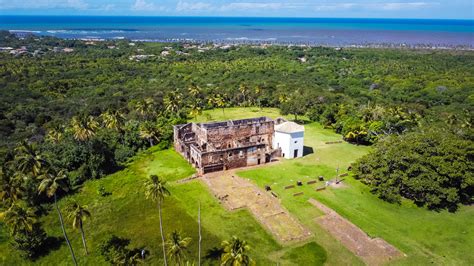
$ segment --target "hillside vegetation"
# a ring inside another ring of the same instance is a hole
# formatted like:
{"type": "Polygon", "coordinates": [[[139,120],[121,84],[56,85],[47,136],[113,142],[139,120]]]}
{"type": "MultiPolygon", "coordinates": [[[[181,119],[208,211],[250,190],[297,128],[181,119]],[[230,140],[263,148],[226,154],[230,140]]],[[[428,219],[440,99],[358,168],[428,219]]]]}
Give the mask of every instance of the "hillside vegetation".
{"type": "MultiPolygon", "coordinates": [[[[59,215],[88,217],[82,206],[73,203],[64,205],[64,199],[115,175],[127,176],[128,166],[137,162],[135,156],[149,149],[165,150],[172,146],[172,125],[191,120],[212,120],[264,115],[285,115],[300,122],[309,123],[308,132],[319,139],[336,133],[346,142],[321,160],[331,167],[337,167],[339,160],[353,163],[356,176],[370,187],[369,191],[384,200],[401,203],[408,199],[422,208],[427,207],[436,211],[459,211],[472,204],[474,187],[472,159],[474,95],[474,54],[470,51],[441,51],[374,49],[337,49],[320,47],[238,46],[222,49],[211,45],[148,43],[130,44],[128,40],[98,42],[91,44],[76,40],[64,40],[48,37],[19,39],[7,32],[0,32],[0,46],[9,46],[26,52],[16,55],[0,51],[0,178],[3,244],[9,242],[27,260],[33,260],[58,247],[67,247],[67,223],[62,238],[49,228],[53,213],[60,223],[59,215]],[[388,150],[394,157],[381,156],[388,150]],[[232,117],[229,110],[239,107],[236,112],[232,117]],[[155,55],[151,57],[133,57],[137,55],[155,55]],[[63,53],[65,47],[74,49],[63,53]]],[[[139,259],[134,238],[128,245],[126,240],[114,237],[103,243],[103,253],[111,254],[116,251],[129,261],[139,259]]],[[[328,240],[325,244],[328,261],[340,259],[328,240]]],[[[215,234],[217,241],[230,240],[230,233],[215,234]]],[[[276,246],[265,240],[265,246],[257,247],[259,253],[276,246]]],[[[99,194],[116,196],[105,188],[98,187],[99,194]]],[[[132,214],[116,205],[125,217],[132,214]]],[[[185,176],[177,172],[171,181],[185,176]]],[[[133,204],[129,208],[141,209],[133,204]]],[[[253,250],[251,256],[259,258],[253,250]]],[[[287,259],[295,257],[289,252],[287,259]]]]}

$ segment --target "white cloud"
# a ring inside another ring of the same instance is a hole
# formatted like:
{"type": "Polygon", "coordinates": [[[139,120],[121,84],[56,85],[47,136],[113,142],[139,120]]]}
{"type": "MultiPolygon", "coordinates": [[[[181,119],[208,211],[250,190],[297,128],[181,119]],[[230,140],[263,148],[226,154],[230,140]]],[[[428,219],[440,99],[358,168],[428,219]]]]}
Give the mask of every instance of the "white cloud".
{"type": "Polygon", "coordinates": [[[46,8],[51,9],[73,9],[84,10],[90,7],[88,3],[82,0],[69,0],[65,1],[61,0],[38,0],[34,1],[0,1],[0,9],[42,9],[46,8]]]}
{"type": "Polygon", "coordinates": [[[88,8],[89,6],[89,4],[81,0],[67,0],[66,3],[66,7],[83,10],[88,8]]]}
{"type": "Polygon", "coordinates": [[[115,4],[107,4],[102,6],[98,9],[100,10],[105,11],[111,11],[115,9],[116,9],[116,8],[115,4]]]}
{"type": "Polygon", "coordinates": [[[291,6],[289,4],[281,3],[273,2],[275,3],[265,3],[245,2],[233,2],[235,3],[231,3],[224,5],[223,5],[219,8],[222,10],[242,10],[263,9],[273,9],[273,10],[287,7],[291,6]]]}
{"type": "Polygon", "coordinates": [[[437,5],[440,3],[432,2],[383,2],[361,3],[354,3],[348,2],[346,3],[320,4],[313,5],[314,9],[319,11],[346,10],[354,9],[363,10],[363,9],[368,10],[381,10],[385,11],[406,10],[413,10],[435,5],[437,5]]]}
{"type": "Polygon", "coordinates": [[[180,12],[181,11],[200,11],[207,10],[205,11],[213,10],[214,8],[211,4],[202,2],[191,3],[182,1],[179,1],[176,6],[176,10],[180,12]]]}
{"type": "Polygon", "coordinates": [[[149,2],[147,2],[144,0],[135,0],[135,2],[131,7],[132,10],[135,11],[162,11],[166,9],[162,6],[158,6],[153,3],[149,2]]]}
{"type": "Polygon", "coordinates": [[[438,3],[418,2],[412,2],[404,3],[400,2],[398,3],[382,3],[378,6],[380,9],[387,10],[394,10],[413,9],[417,9],[425,7],[432,5],[436,5],[438,3]]]}
{"type": "Polygon", "coordinates": [[[327,11],[350,10],[354,9],[361,10],[380,10],[384,11],[405,10],[413,10],[439,4],[434,2],[395,2],[373,1],[368,0],[367,2],[331,2],[315,3],[310,1],[306,2],[281,2],[277,1],[271,2],[232,2],[224,4],[213,4],[201,2],[193,2],[179,1],[176,6],[176,11],[181,12],[206,11],[222,11],[226,12],[237,11],[247,11],[251,12],[255,11],[280,10],[308,10],[327,11]]]}

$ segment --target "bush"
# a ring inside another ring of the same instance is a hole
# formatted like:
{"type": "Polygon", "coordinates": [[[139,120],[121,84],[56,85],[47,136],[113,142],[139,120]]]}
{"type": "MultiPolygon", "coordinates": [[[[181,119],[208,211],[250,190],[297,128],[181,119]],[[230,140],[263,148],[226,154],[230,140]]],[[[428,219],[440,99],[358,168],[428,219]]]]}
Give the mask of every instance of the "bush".
{"type": "Polygon", "coordinates": [[[13,235],[12,245],[15,249],[21,251],[22,256],[27,259],[33,260],[43,253],[45,248],[45,244],[48,238],[45,231],[44,231],[39,223],[33,224],[31,232],[25,231],[20,231],[13,235]]]}

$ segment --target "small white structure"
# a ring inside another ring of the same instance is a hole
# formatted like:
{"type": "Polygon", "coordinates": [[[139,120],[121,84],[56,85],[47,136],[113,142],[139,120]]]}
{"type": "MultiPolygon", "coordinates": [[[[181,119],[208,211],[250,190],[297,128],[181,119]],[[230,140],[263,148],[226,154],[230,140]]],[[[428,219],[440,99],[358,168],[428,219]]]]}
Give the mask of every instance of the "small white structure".
{"type": "Polygon", "coordinates": [[[289,159],[303,156],[304,138],[304,126],[291,122],[287,121],[280,124],[275,125],[275,134],[273,140],[273,148],[276,149],[281,148],[282,152],[282,157],[289,159]]]}

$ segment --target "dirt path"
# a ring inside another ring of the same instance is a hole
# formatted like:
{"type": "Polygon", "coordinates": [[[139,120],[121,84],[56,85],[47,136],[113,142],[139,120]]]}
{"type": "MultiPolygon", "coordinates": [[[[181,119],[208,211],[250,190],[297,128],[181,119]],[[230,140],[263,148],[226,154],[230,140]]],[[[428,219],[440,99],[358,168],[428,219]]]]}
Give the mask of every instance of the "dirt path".
{"type": "Polygon", "coordinates": [[[314,199],[308,199],[309,202],[318,208],[326,215],[316,218],[316,222],[319,224],[351,251],[362,259],[367,265],[382,265],[393,259],[402,255],[400,251],[381,238],[372,238],[355,225],[332,210],[323,204],[314,199]]]}
{"type": "Polygon", "coordinates": [[[259,189],[256,185],[245,179],[239,177],[235,174],[235,170],[212,173],[204,175],[201,179],[208,186],[215,196],[228,210],[234,210],[242,208],[247,208],[259,222],[265,226],[274,236],[279,242],[284,243],[303,240],[311,237],[311,232],[302,226],[295,218],[291,216],[287,210],[282,207],[278,199],[273,196],[268,192],[259,189]]]}

